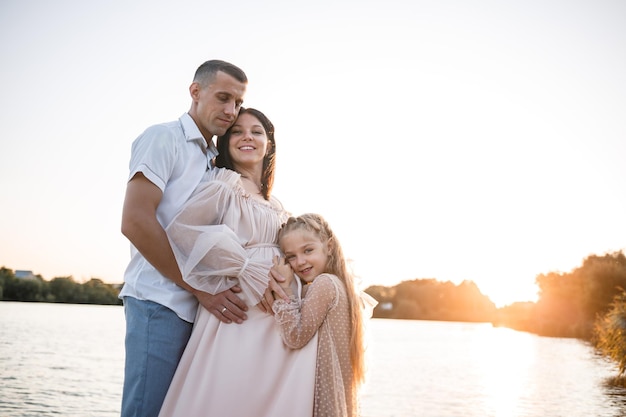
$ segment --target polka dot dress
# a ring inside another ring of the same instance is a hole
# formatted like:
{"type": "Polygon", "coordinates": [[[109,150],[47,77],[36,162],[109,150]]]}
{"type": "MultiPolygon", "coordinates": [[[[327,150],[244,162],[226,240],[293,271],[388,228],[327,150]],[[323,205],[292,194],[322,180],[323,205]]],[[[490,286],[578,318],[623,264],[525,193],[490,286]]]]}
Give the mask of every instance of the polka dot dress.
{"type": "Polygon", "coordinates": [[[348,300],[344,285],[336,276],[329,274],[321,274],[309,285],[305,286],[302,301],[297,300],[295,296],[288,302],[278,299],[273,306],[275,317],[281,328],[281,332],[284,343],[292,349],[303,348],[318,331],[318,342],[314,402],[314,417],[353,417],[358,415],[357,396],[350,360],[350,316],[348,300]]]}

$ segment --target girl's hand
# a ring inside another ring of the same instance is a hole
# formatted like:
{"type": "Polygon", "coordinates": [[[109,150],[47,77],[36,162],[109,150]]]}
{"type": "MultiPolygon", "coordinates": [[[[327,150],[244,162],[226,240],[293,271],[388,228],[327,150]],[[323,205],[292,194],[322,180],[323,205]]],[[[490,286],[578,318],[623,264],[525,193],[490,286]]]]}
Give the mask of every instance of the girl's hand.
{"type": "Polygon", "coordinates": [[[275,256],[273,260],[274,269],[284,278],[284,281],[279,283],[282,288],[286,289],[290,288],[290,284],[294,281],[294,274],[292,269],[290,265],[289,265],[284,257],[275,256]]]}
{"type": "Polygon", "coordinates": [[[293,279],[293,273],[290,267],[287,271],[284,264],[281,260],[280,256],[275,256],[272,261],[273,265],[269,273],[269,277],[268,286],[260,303],[257,304],[262,311],[272,314],[272,306],[275,300],[282,299],[289,302],[291,293],[289,284],[293,279]],[[286,274],[282,276],[281,271],[286,274]]]}

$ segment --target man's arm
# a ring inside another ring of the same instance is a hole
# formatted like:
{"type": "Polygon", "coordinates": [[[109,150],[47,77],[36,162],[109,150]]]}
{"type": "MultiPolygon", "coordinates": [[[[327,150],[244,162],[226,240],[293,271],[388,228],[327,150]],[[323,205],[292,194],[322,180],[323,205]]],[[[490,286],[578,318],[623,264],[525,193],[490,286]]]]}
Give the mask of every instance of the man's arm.
{"type": "Polygon", "coordinates": [[[235,322],[240,323],[247,318],[245,312],[247,306],[235,293],[241,290],[236,288],[214,295],[194,289],[183,280],[165,231],[157,219],[156,212],[162,197],[162,191],[141,173],[137,173],[128,183],[123,207],[121,231],[145,258],[149,262],[164,276],[191,293],[196,297],[201,305],[225,323],[235,322]]]}

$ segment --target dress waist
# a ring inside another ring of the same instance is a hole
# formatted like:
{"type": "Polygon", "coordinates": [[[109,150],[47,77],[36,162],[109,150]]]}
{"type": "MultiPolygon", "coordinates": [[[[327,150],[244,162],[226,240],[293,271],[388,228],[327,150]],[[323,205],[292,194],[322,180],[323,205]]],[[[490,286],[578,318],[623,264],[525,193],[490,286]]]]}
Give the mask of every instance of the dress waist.
{"type": "Polygon", "coordinates": [[[245,244],[245,249],[267,248],[273,248],[278,249],[279,247],[277,244],[273,243],[263,243],[245,244]]]}

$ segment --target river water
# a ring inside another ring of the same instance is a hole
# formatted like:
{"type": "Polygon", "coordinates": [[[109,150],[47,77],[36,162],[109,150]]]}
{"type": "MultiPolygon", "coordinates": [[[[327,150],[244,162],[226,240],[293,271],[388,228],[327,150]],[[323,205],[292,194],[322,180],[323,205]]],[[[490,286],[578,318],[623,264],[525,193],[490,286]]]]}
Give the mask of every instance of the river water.
{"type": "MultiPolygon", "coordinates": [[[[493,328],[490,324],[372,319],[369,326],[369,372],[367,385],[363,388],[361,405],[363,417],[402,417],[413,416],[436,417],[527,417],[626,416],[626,390],[610,387],[606,381],[617,374],[616,366],[595,354],[590,346],[580,340],[542,337],[504,328],[493,328]]],[[[123,309],[118,306],[99,306],[0,302],[0,417],[57,416],[101,417],[118,416],[123,375],[123,342],[124,324],[123,309]]]]}

